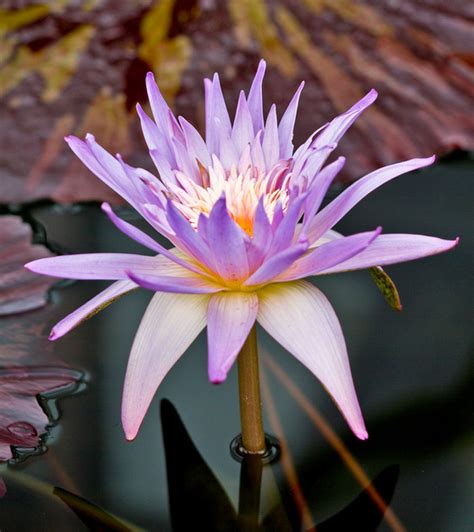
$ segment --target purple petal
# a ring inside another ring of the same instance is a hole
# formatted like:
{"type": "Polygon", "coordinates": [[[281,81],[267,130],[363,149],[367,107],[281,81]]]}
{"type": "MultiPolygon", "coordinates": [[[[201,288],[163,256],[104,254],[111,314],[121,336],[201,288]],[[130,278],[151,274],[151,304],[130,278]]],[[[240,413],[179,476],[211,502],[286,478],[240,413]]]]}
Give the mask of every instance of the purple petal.
{"type": "Polygon", "coordinates": [[[137,204],[135,196],[131,191],[128,183],[118,162],[109,153],[108,155],[119,167],[117,171],[117,166],[113,165],[113,170],[108,164],[109,160],[105,161],[106,167],[101,163],[91,149],[91,144],[95,144],[93,135],[87,135],[88,142],[85,142],[74,136],[65,137],[65,139],[71,149],[83,163],[88,168],[108,186],[127,201],[134,206],[137,204]]]}
{"type": "Polygon", "coordinates": [[[173,263],[163,257],[153,257],[131,254],[105,253],[65,255],[36,260],[26,264],[25,268],[33,272],[54,277],[81,280],[87,279],[94,280],[111,280],[128,279],[126,271],[132,269],[145,273],[157,271],[167,271],[173,263]]]}
{"type": "Polygon", "coordinates": [[[226,136],[230,138],[231,132],[231,124],[220,84],[219,78],[218,74],[214,74],[213,81],[205,80],[205,96],[206,118],[206,143],[211,154],[216,153],[219,145],[219,141],[218,134],[215,127],[215,119],[219,120],[223,131],[226,136]]]}
{"type": "Polygon", "coordinates": [[[279,124],[278,128],[280,151],[280,159],[288,159],[293,153],[293,145],[292,141],[293,137],[293,132],[297,111],[299,99],[305,83],[303,81],[298,88],[283,116],[279,124]]]}
{"type": "Polygon", "coordinates": [[[333,273],[351,270],[363,269],[376,266],[380,266],[413,260],[448,251],[458,244],[459,239],[451,240],[446,240],[430,236],[406,234],[386,234],[380,236],[366,249],[357,255],[343,262],[323,270],[318,273],[323,274],[333,273]]]}
{"type": "Polygon", "coordinates": [[[123,295],[137,288],[137,285],[131,281],[127,280],[125,281],[117,281],[98,294],[93,298],[64,318],[53,327],[49,336],[49,340],[57,340],[66,334],[86,320],[103,310],[107,306],[123,295]]]}
{"type": "MultiPolygon", "coordinates": [[[[267,255],[273,255],[285,249],[292,243],[295,233],[296,226],[301,215],[301,211],[307,195],[303,194],[293,199],[293,200],[290,204],[285,215],[274,232],[274,237],[267,255]]],[[[275,214],[274,216],[274,222],[275,220],[275,214]]]]}
{"type": "Polygon", "coordinates": [[[171,250],[167,249],[153,239],[145,233],[117,216],[113,211],[108,203],[103,203],[101,207],[115,226],[121,231],[132,239],[146,247],[166,257],[175,263],[189,270],[199,274],[203,271],[189,261],[178,256],[171,250]]]}
{"type": "Polygon", "coordinates": [[[163,97],[155,81],[153,73],[148,72],[146,79],[146,86],[151,109],[157,126],[160,130],[165,138],[170,138],[170,130],[168,125],[170,120],[172,121],[174,125],[178,127],[177,121],[163,97]]]}
{"type": "Polygon", "coordinates": [[[318,210],[325,196],[327,191],[335,177],[345,164],[345,157],[339,157],[338,159],[324,168],[313,180],[309,194],[305,202],[304,209],[304,219],[301,234],[304,235],[307,228],[318,210]]]}
{"type": "Polygon", "coordinates": [[[329,144],[337,143],[341,139],[344,134],[363,111],[375,101],[378,95],[376,91],[373,89],[346,112],[338,116],[331,121],[316,138],[312,146],[316,148],[329,144]]]}
{"type": "Polygon", "coordinates": [[[158,150],[161,155],[162,155],[169,165],[175,166],[176,162],[170,146],[168,136],[164,134],[162,130],[160,130],[154,121],[145,113],[140,104],[137,104],[136,108],[141,124],[142,131],[149,150],[158,150]]]}
{"type": "Polygon", "coordinates": [[[187,273],[186,278],[184,275],[174,276],[159,275],[159,273],[151,273],[145,274],[131,270],[127,272],[130,279],[138,285],[146,289],[154,291],[158,291],[187,294],[197,294],[214,293],[223,289],[222,287],[208,280],[202,276],[194,275],[187,273]]]}
{"type": "Polygon", "coordinates": [[[135,438],[147,410],[159,385],[169,371],[205,326],[209,296],[205,295],[175,294],[157,292],[153,297],[142,319],[130,353],[124,386],[122,402],[122,422],[127,440],[131,440],[135,438]]]}
{"type": "Polygon", "coordinates": [[[195,231],[190,224],[178,211],[171,201],[168,201],[167,206],[167,217],[171,227],[174,231],[176,235],[176,242],[178,246],[196,259],[200,263],[209,267],[211,263],[209,259],[210,252],[208,246],[204,241],[198,232],[195,231]]]}
{"type": "MultiPolygon", "coordinates": [[[[239,155],[234,143],[229,135],[227,130],[218,119],[215,119],[214,128],[218,138],[218,150],[216,153],[220,162],[225,170],[229,170],[233,166],[237,166],[239,159],[239,155]]],[[[212,157],[214,164],[215,166],[215,157],[212,157]]]]}
{"type": "Polygon", "coordinates": [[[270,109],[266,122],[264,130],[263,142],[262,146],[265,158],[266,168],[269,169],[278,162],[280,150],[279,145],[278,127],[277,122],[276,106],[273,104],[270,109]]]}
{"type": "Polygon", "coordinates": [[[432,157],[421,159],[413,159],[388,166],[377,170],[356,181],[314,217],[309,226],[307,232],[308,238],[310,242],[314,242],[328,230],[336,224],[343,216],[366,196],[375,189],[400,175],[432,164],[436,157],[432,157]]]}
{"type": "Polygon", "coordinates": [[[382,228],[378,228],[374,231],[361,233],[337,239],[322,245],[298,261],[287,271],[278,278],[279,281],[289,281],[317,274],[351,258],[362,252],[369,246],[373,244],[374,240],[379,236],[382,228]]]}
{"type": "Polygon", "coordinates": [[[198,160],[206,169],[211,163],[211,158],[207,147],[199,132],[187,120],[180,116],[179,119],[185,138],[186,145],[189,152],[190,158],[194,161],[198,160]]]}
{"type": "Polygon", "coordinates": [[[301,243],[284,250],[278,253],[267,260],[245,281],[244,286],[249,286],[267,283],[271,281],[280,274],[287,269],[308,250],[308,243],[301,243]]]}
{"type": "Polygon", "coordinates": [[[263,113],[262,90],[262,85],[264,74],[265,74],[266,64],[264,60],[260,60],[252,85],[249,92],[248,101],[248,105],[252,118],[254,131],[256,132],[263,129],[263,113]]]}
{"type": "Polygon", "coordinates": [[[313,373],[320,381],[333,398],[356,436],[363,440],[368,437],[353,384],[344,337],[337,318],[328,300],[316,287],[304,280],[291,283],[269,285],[259,292],[259,308],[257,319],[264,329],[313,373]]]}
{"type": "Polygon", "coordinates": [[[254,139],[254,131],[252,121],[252,119],[247,102],[243,91],[241,91],[239,97],[231,137],[238,154],[241,154],[247,144],[249,144],[254,139]]]}
{"type": "Polygon", "coordinates": [[[244,238],[242,229],[238,226],[230,216],[227,210],[225,197],[223,195],[214,205],[209,215],[208,232],[208,236],[215,270],[223,279],[230,280],[240,280],[248,276],[249,272],[249,268],[244,238]]]}
{"type": "MultiPolygon", "coordinates": [[[[176,179],[171,165],[168,158],[159,150],[150,150],[150,155],[156,167],[163,182],[170,182],[176,185],[176,179]]],[[[173,159],[174,161],[174,154],[173,159]]]]}
{"type": "Polygon", "coordinates": [[[238,355],[256,319],[258,308],[258,298],[255,293],[235,292],[224,292],[212,296],[209,301],[208,312],[208,366],[209,380],[213,383],[219,383],[225,380],[228,372],[238,355]]]}
{"type": "MultiPolygon", "coordinates": [[[[162,253],[163,247],[151,237],[131,224],[123,220],[114,213],[110,205],[105,201],[101,206],[102,211],[106,214],[112,223],[122,232],[135,241],[151,250],[152,250],[158,253],[162,253]]],[[[165,254],[166,256],[166,249],[165,254]]]]}

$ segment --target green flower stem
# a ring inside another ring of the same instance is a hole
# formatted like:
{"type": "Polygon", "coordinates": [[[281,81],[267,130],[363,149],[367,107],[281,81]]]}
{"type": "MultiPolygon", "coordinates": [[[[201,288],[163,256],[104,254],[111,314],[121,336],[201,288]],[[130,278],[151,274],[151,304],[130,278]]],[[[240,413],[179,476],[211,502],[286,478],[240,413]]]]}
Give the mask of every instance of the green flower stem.
{"type": "Polygon", "coordinates": [[[256,330],[256,326],[254,325],[238,356],[238,366],[241,430],[242,444],[246,452],[250,454],[262,454],[265,450],[265,438],[263,430],[262,413],[262,408],[260,394],[259,369],[256,330]]]}

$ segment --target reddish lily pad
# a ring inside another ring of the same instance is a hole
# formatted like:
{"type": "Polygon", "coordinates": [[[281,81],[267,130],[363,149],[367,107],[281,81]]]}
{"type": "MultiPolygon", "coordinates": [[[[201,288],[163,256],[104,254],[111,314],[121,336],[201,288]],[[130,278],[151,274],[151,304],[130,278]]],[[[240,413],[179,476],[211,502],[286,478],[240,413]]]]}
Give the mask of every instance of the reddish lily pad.
{"type": "Polygon", "coordinates": [[[52,256],[50,251],[42,245],[32,244],[32,231],[30,226],[17,216],[4,215],[0,217],[0,316],[23,312],[44,306],[47,301],[47,290],[57,281],[53,279],[36,275],[29,272],[24,268],[24,264],[32,260],[52,256]]]}
{"type": "Polygon", "coordinates": [[[0,368],[0,462],[8,461],[14,457],[14,449],[18,448],[32,450],[38,448],[51,420],[39,404],[37,395],[57,392],[77,382],[81,373],[64,367],[32,366],[17,366],[15,367],[0,368]]]}
{"type": "Polygon", "coordinates": [[[349,157],[345,178],[354,178],[378,166],[406,158],[446,153],[456,148],[473,149],[474,120],[472,116],[474,68],[472,38],[474,23],[469,2],[433,0],[414,3],[392,0],[354,2],[350,0],[307,0],[303,2],[263,0],[228,0],[224,2],[200,2],[193,0],[126,2],[103,1],[43,3],[10,0],[0,15],[0,106],[2,110],[0,169],[2,184],[0,203],[23,202],[47,197],[61,202],[119,199],[75,159],[62,140],[64,135],[92,132],[107,149],[127,155],[132,164],[151,166],[133,111],[135,101],[145,101],[144,73],[153,69],[167,98],[174,101],[175,110],[203,128],[202,78],[218,70],[229,101],[235,103],[240,88],[247,87],[260,56],[266,58],[270,67],[264,90],[266,102],[276,101],[280,112],[300,79],[307,81],[296,131],[297,143],[336,114],[340,113],[374,86],[382,96],[341,143],[341,151],[349,157]]]}

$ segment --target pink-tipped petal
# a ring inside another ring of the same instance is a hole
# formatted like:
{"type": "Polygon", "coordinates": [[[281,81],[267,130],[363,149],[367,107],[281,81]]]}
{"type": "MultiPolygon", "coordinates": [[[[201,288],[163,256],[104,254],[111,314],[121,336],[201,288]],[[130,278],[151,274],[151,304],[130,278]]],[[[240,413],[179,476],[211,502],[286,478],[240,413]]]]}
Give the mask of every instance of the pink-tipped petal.
{"type": "Polygon", "coordinates": [[[59,322],[53,327],[48,339],[53,341],[59,339],[86,320],[98,313],[121,296],[137,288],[137,285],[131,281],[128,280],[124,281],[117,281],[78,308],[59,322]]]}
{"type": "Polygon", "coordinates": [[[124,386],[122,402],[122,422],[127,440],[131,440],[135,438],[148,408],[158,387],[169,371],[205,326],[209,296],[205,295],[187,295],[158,292],[153,297],[142,319],[132,347],[128,363],[124,386]]]}
{"type": "Polygon", "coordinates": [[[354,387],[344,338],[340,325],[332,307],[321,291],[307,281],[295,281],[294,283],[270,285],[259,292],[259,308],[257,320],[280,344],[292,354],[316,376],[331,395],[357,437],[364,440],[368,437],[354,387]]]}
{"type": "Polygon", "coordinates": [[[279,124],[278,129],[280,149],[280,159],[288,159],[293,153],[293,133],[296,117],[300,95],[304,87],[304,82],[302,82],[294,95],[279,124]]]}
{"type": "Polygon", "coordinates": [[[447,240],[429,236],[408,234],[385,234],[379,236],[372,244],[363,251],[349,259],[319,272],[320,274],[333,273],[345,271],[363,269],[376,266],[383,266],[418,259],[429,256],[448,251],[458,244],[459,239],[451,240],[447,240]]]}
{"type": "Polygon", "coordinates": [[[300,259],[277,279],[280,281],[288,281],[314,275],[328,269],[356,256],[373,244],[380,234],[382,228],[378,228],[374,231],[361,233],[337,239],[322,245],[300,259]]]}
{"type": "Polygon", "coordinates": [[[210,297],[208,309],[208,366],[209,380],[214,383],[219,383],[225,380],[228,373],[248,335],[255,321],[258,308],[258,298],[255,293],[243,292],[223,292],[210,297]]]}
{"type": "Polygon", "coordinates": [[[334,226],[345,214],[370,193],[377,188],[400,175],[429,165],[434,162],[435,156],[422,159],[413,159],[394,164],[377,170],[363,177],[358,180],[345,190],[334,200],[317,214],[312,220],[308,228],[307,234],[310,242],[314,242],[328,230],[334,226]]]}

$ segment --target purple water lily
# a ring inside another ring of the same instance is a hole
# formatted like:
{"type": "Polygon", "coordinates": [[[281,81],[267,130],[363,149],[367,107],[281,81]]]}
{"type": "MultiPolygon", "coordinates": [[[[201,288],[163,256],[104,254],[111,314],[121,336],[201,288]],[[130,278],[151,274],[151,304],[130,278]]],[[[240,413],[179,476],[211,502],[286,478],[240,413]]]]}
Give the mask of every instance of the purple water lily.
{"type": "Polygon", "coordinates": [[[327,206],[320,209],[326,191],[346,161],[343,157],[323,166],[346,130],[377,97],[375,89],[344,113],[311,135],[295,152],[291,142],[302,82],[279,122],[274,104],[264,120],[262,101],[262,83],[266,62],[261,61],[248,95],[241,91],[233,123],[229,117],[217,73],[205,83],[206,140],[181,116],[177,120],[162,97],[151,73],[145,79],[154,121],[137,105],[144,136],[160,178],[143,169],[130,167],[119,157],[108,154],[89,133],[84,141],[72,136],[65,140],[85,165],[138,211],[154,229],[167,238],[174,246],[169,250],[115,214],[107,203],[102,208],[119,230],[157,254],[153,256],[107,253],[62,256],[37,260],[26,265],[31,271],[61,278],[115,280],[113,284],[57,324],[49,337],[56,340],[113,300],[139,286],[156,292],[144,315],[132,347],[124,385],[122,419],[127,439],[134,439],[155,392],[166,374],[207,324],[209,380],[215,384],[223,381],[256,321],[323,383],[358,438],[368,438],[353,383],[344,338],[335,311],[321,291],[303,278],[402,262],[450,250],[458,241],[411,234],[381,234],[381,228],[344,237],[331,229],[349,210],[373,190],[401,174],[432,164],[434,157],[404,161],[379,169],[356,181],[327,206]]]}

